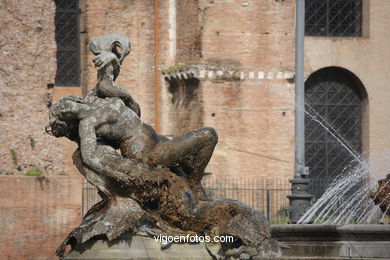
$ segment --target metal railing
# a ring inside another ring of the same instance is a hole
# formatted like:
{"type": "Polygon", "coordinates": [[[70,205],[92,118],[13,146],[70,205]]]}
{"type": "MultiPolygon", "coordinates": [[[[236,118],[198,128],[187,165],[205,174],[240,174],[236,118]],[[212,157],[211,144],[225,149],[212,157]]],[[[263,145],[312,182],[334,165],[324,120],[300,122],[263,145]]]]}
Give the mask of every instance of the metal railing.
{"type": "MultiPolygon", "coordinates": [[[[213,177],[214,178],[207,178],[203,183],[207,193],[212,199],[228,198],[237,200],[253,208],[262,212],[267,218],[271,224],[281,224],[286,223],[288,219],[287,214],[288,202],[287,195],[291,193],[290,186],[287,179],[269,179],[247,178],[236,179],[230,178],[225,178],[221,179],[213,177]]],[[[83,188],[83,193],[82,214],[85,215],[86,213],[93,205],[101,200],[96,188],[85,181],[83,188]]]]}
{"type": "Polygon", "coordinates": [[[288,206],[288,202],[287,195],[291,193],[291,189],[257,189],[235,188],[230,189],[228,188],[220,189],[222,188],[206,188],[206,192],[207,192],[209,196],[215,199],[224,198],[228,198],[240,201],[251,207],[260,211],[265,215],[271,224],[283,224],[287,222],[288,218],[287,212],[288,206]]]}

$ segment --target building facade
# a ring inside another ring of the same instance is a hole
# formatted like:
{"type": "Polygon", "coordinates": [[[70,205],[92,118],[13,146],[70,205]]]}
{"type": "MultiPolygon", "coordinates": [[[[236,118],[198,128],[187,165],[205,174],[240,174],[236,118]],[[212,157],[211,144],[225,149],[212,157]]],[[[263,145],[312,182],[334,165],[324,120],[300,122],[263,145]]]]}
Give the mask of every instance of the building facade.
{"type": "MultiPolygon", "coordinates": [[[[213,184],[215,180],[246,179],[246,188],[256,188],[260,182],[252,180],[267,179],[260,185],[288,188],[288,181],[294,173],[294,73],[295,35],[295,1],[291,0],[142,0],[45,0],[23,1],[6,0],[1,2],[0,60],[4,64],[0,70],[0,175],[8,180],[1,182],[1,191],[13,201],[21,197],[7,191],[12,182],[19,183],[23,176],[36,174],[49,180],[48,187],[70,183],[78,192],[72,193],[70,188],[47,188],[51,198],[62,195],[65,201],[72,201],[53,211],[63,220],[81,208],[81,189],[83,180],[71,162],[71,156],[76,146],[68,140],[51,137],[43,131],[47,121],[48,107],[62,96],[72,94],[83,96],[96,84],[96,71],[91,60],[93,56],[87,49],[88,40],[96,36],[121,32],[129,37],[132,47],[131,53],[124,61],[117,83],[129,91],[142,108],[142,120],[157,129],[158,133],[170,137],[180,135],[189,130],[205,126],[214,127],[219,134],[219,142],[207,170],[206,183],[213,184]]],[[[387,88],[390,77],[390,50],[387,43],[390,38],[389,0],[306,0],[305,66],[307,115],[306,120],[306,159],[312,179],[328,183],[357,155],[363,154],[362,158],[378,158],[372,173],[382,175],[386,165],[383,161],[390,142],[390,122],[387,118],[390,94],[387,88]],[[336,129],[338,141],[312,118],[324,118],[326,129],[336,129]]],[[[57,226],[48,220],[46,228],[56,228],[56,242],[79,220],[79,216],[57,226]]],[[[18,215],[10,204],[4,203],[0,207],[15,224],[25,221],[22,213],[18,215]]],[[[32,179],[24,187],[41,194],[42,184],[33,177],[23,177],[32,179]]],[[[32,214],[31,221],[41,222],[42,215],[32,214]]],[[[40,203],[34,203],[37,212],[47,210],[40,203]]],[[[318,196],[324,191],[321,187],[316,191],[318,196]]],[[[26,206],[17,204],[19,212],[26,206]]],[[[35,227],[26,227],[33,232],[35,227]]]]}

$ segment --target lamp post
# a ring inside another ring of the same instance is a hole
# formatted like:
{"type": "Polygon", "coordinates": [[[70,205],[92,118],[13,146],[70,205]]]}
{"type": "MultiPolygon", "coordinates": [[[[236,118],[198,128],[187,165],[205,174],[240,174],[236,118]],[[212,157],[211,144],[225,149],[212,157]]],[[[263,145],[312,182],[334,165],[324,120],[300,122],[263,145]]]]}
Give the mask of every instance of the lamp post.
{"type": "Polygon", "coordinates": [[[304,37],[305,15],[305,0],[296,0],[296,30],[295,63],[295,169],[294,178],[290,180],[292,194],[287,196],[290,202],[290,217],[291,223],[296,223],[310,206],[313,195],[309,194],[308,189],[309,184],[308,173],[308,167],[305,166],[305,143],[304,106],[304,37]]]}

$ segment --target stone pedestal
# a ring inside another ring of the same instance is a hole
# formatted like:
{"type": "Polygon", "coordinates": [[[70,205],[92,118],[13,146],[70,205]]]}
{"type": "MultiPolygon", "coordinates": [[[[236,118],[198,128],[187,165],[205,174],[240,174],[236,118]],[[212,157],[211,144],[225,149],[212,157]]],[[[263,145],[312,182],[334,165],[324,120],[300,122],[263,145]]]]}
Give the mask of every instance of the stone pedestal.
{"type": "Polygon", "coordinates": [[[271,233],[273,238],[287,246],[282,251],[284,257],[289,257],[303,259],[360,259],[390,259],[390,225],[375,225],[371,224],[365,225],[319,225],[310,224],[306,225],[275,225],[271,226],[271,233]]]}
{"type": "Polygon", "coordinates": [[[194,259],[212,259],[207,251],[204,243],[194,244],[172,244],[169,248],[162,250],[160,242],[156,241],[155,239],[146,237],[134,236],[135,237],[122,238],[109,242],[105,240],[91,240],[85,243],[85,250],[72,250],[65,258],[66,260],[75,259],[84,259],[82,260],[91,259],[119,260],[130,259],[183,259],[187,260],[194,259]]]}

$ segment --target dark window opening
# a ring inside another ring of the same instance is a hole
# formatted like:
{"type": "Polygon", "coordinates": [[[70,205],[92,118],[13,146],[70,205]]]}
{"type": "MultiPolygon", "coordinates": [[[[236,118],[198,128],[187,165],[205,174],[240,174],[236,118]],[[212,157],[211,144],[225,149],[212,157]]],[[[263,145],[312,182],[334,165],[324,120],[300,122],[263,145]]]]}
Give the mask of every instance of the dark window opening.
{"type": "Polygon", "coordinates": [[[347,37],[358,37],[362,36],[362,0],[306,0],[305,5],[305,35],[310,36],[324,36],[347,37]]]}
{"type": "MultiPolygon", "coordinates": [[[[329,125],[335,129],[340,136],[346,140],[353,151],[358,154],[361,154],[362,138],[362,101],[364,96],[361,91],[361,86],[358,81],[350,75],[351,73],[340,68],[326,68],[313,73],[308,79],[305,84],[305,98],[306,110],[312,116],[318,113],[329,125]]],[[[306,164],[309,168],[311,183],[311,193],[318,199],[325,191],[331,182],[347,169],[354,166],[354,156],[337,140],[333,137],[331,128],[328,130],[311,116],[305,115],[305,156],[306,164]]]]}
{"type": "Polygon", "coordinates": [[[80,12],[78,0],[55,0],[56,7],[55,20],[55,38],[57,46],[57,51],[56,55],[57,59],[57,70],[55,80],[55,85],[60,86],[80,86],[80,41],[79,34],[80,36],[79,22],[80,12]]]}

